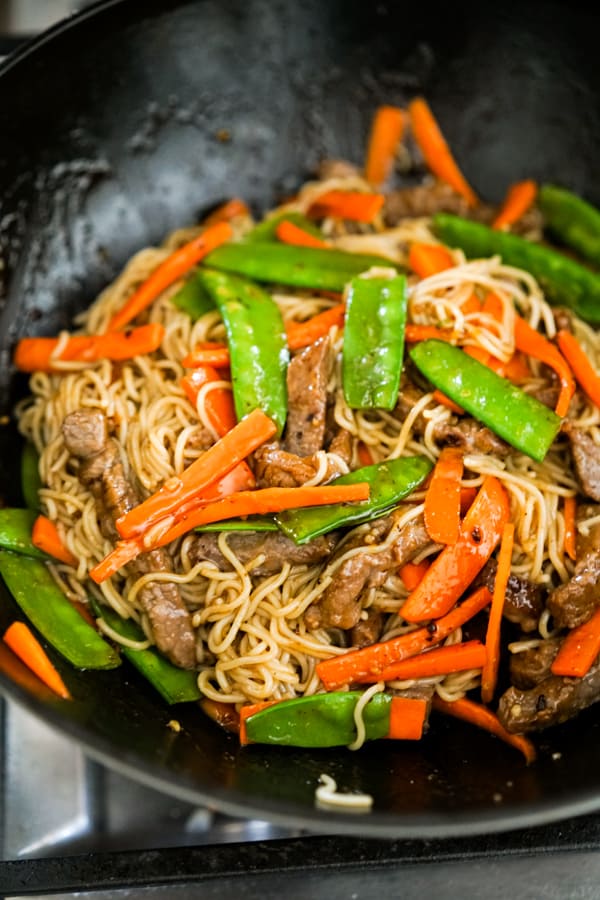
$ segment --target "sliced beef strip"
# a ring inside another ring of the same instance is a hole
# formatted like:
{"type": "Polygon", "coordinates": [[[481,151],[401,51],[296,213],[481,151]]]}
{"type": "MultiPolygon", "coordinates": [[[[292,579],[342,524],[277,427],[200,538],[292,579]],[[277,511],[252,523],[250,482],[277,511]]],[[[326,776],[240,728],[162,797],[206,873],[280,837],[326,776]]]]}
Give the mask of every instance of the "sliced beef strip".
{"type": "Polygon", "coordinates": [[[344,178],[361,177],[361,170],[355,165],[347,160],[330,158],[322,159],[317,168],[316,175],[319,180],[324,180],[344,178]]]}
{"type": "MultiPolygon", "coordinates": [[[[531,632],[537,628],[539,619],[544,608],[545,590],[542,586],[529,581],[512,573],[508,579],[503,612],[504,617],[515,624],[519,624],[524,632],[531,632]]],[[[492,557],[485,565],[475,581],[473,587],[484,585],[493,593],[498,561],[492,557]]]]}
{"type": "Polygon", "coordinates": [[[371,645],[379,640],[382,633],[384,622],[384,616],[381,610],[374,608],[369,608],[366,612],[366,618],[360,617],[358,623],[351,629],[351,646],[355,648],[360,648],[371,645]]]}
{"type": "Polygon", "coordinates": [[[512,686],[500,698],[498,709],[498,717],[506,729],[513,733],[523,733],[542,730],[559,724],[575,716],[581,711],[600,700],[600,663],[598,659],[587,674],[580,678],[570,678],[551,675],[532,688],[524,691],[512,686]]]}
{"type": "Polygon", "coordinates": [[[554,307],[552,311],[555,325],[557,331],[564,330],[574,334],[573,325],[573,314],[568,308],[560,307],[554,307]]]}
{"type": "Polygon", "coordinates": [[[554,625],[558,628],[573,628],[589,620],[600,604],[600,524],[591,528],[588,536],[577,535],[577,560],[573,575],[567,582],[554,589],[549,596],[547,606],[553,618],[554,625]]]}
{"type": "Polygon", "coordinates": [[[600,448],[585,430],[577,427],[567,420],[563,422],[562,431],[567,435],[575,468],[582,492],[588,497],[595,501],[600,502],[600,448]]]}
{"type": "Polygon", "coordinates": [[[476,210],[469,206],[464,198],[443,181],[434,180],[430,183],[412,186],[391,191],[387,194],[383,212],[385,224],[389,227],[396,226],[403,218],[428,217],[440,212],[454,213],[463,217],[475,218],[488,223],[493,219],[494,208],[480,203],[476,210]]]}
{"type": "Polygon", "coordinates": [[[340,427],[334,435],[327,448],[328,452],[338,455],[349,467],[351,465],[353,456],[353,439],[351,433],[345,429],[340,427]]]}
{"type": "MultiPolygon", "coordinates": [[[[253,453],[252,464],[258,487],[296,487],[304,484],[315,476],[319,468],[319,460],[313,456],[302,457],[284,450],[276,441],[262,445],[253,453]]],[[[339,468],[334,465],[329,464],[324,479],[325,483],[335,476],[340,474],[339,468]]]]}
{"type": "MultiPolygon", "coordinates": [[[[96,502],[98,518],[103,535],[113,541],[119,538],[114,521],[140,502],[139,494],[126,475],[117,442],[109,437],[106,417],[100,411],[81,409],[68,415],[63,422],[63,434],[66,447],[71,456],[79,460],[78,476],[80,481],[92,494],[96,502]]],[[[145,585],[139,593],[140,603],[148,618],[157,647],[176,665],[183,668],[192,668],[196,665],[195,640],[189,613],[184,604],[177,585],[172,582],[156,582],[145,585]]],[[[139,555],[127,568],[139,574],[154,572],[172,572],[172,564],[168,554],[163,548],[139,555]]]]}
{"type": "MultiPolygon", "coordinates": [[[[251,575],[259,579],[281,571],[284,563],[288,562],[294,565],[310,565],[323,561],[334,549],[338,536],[335,532],[318,537],[302,545],[298,545],[285,535],[275,532],[232,532],[227,539],[228,545],[244,566],[260,554],[264,554],[264,561],[251,570],[251,575]]],[[[191,559],[196,563],[202,560],[212,561],[223,571],[231,570],[231,565],[221,552],[218,545],[218,536],[213,533],[195,535],[189,550],[191,559]]]]}
{"type": "Polygon", "coordinates": [[[513,686],[521,690],[527,690],[534,687],[551,675],[551,666],[557,654],[562,642],[562,638],[551,637],[544,640],[537,646],[521,652],[511,654],[509,662],[510,679],[513,686]]]}
{"type": "Polygon", "coordinates": [[[325,435],[327,400],[327,387],[330,365],[330,342],[328,337],[323,337],[294,355],[287,369],[288,413],[285,433],[284,450],[302,457],[309,456],[322,449],[325,435]]]}

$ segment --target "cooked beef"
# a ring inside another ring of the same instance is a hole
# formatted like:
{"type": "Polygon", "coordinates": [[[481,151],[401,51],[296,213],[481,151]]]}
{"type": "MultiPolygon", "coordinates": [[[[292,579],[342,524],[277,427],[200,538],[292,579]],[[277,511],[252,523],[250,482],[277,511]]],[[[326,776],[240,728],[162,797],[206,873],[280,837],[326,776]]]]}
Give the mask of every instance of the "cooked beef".
{"type": "Polygon", "coordinates": [[[329,453],[337,454],[346,464],[350,466],[353,455],[353,441],[351,433],[343,428],[339,428],[332,439],[327,449],[329,453]]]}
{"type": "Polygon", "coordinates": [[[449,421],[442,422],[437,425],[433,433],[435,441],[441,446],[457,447],[467,454],[471,453],[490,454],[502,457],[507,455],[510,451],[510,446],[485,426],[472,419],[466,418],[453,423],[449,421]]]}
{"type": "MultiPolygon", "coordinates": [[[[264,555],[264,561],[251,570],[251,576],[259,578],[279,572],[286,561],[294,565],[309,565],[323,561],[333,551],[338,535],[334,532],[316,538],[302,545],[297,545],[288,537],[277,532],[232,532],[227,539],[228,546],[244,566],[260,555],[264,555]]],[[[218,544],[218,536],[213,533],[195,535],[189,549],[191,559],[196,563],[202,560],[215,562],[221,571],[227,571],[232,568],[229,562],[220,551],[218,544]]]]}
{"type": "Polygon", "coordinates": [[[351,629],[351,647],[358,648],[368,646],[378,641],[382,633],[384,621],[384,616],[382,612],[375,608],[369,608],[366,612],[366,618],[360,617],[358,623],[351,629]]]}
{"type": "Polygon", "coordinates": [[[587,674],[580,678],[570,678],[551,675],[535,686],[527,690],[520,690],[515,687],[509,688],[499,700],[498,717],[507,730],[514,733],[537,731],[560,724],[600,700],[600,664],[597,660],[587,674]]]}
{"type": "Polygon", "coordinates": [[[568,421],[564,421],[562,428],[563,432],[567,435],[575,468],[583,494],[595,501],[600,502],[600,447],[595,443],[590,434],[583,429],[577,427],[568,421]]]}
{"type": "Polygon", "coordinates": [[[191,433],[186,442],[184,452],[191,451],[190,455],[195,455],[203,452],[210,448],[215,443],[215,439],[209,430],[201,426],[200,426],[191,433]]]}
{"type": "Polygon", "coordinates": [[[493,215],[493,208],[482,204],[475,210],[467,204],[466,200],[445,182],[435,180],[428,184],[421,184],[392,191],[387,194],[383,212],[385,224],[389,227],[397,225],[400,219],[431,216],[439,212],[447,212],[470,218],[476,217],[482,221],[489,222],[493,215]]]}
{"type": "Polygon", "coordinates": [[[234,705],[217,701],[204,697],[199,701],[199,705],[205,714],[228,732],[239,735],[240,717],[234,705]]]}
{"type": "Polygon", "coordinates": [[[318,165],[316,174],[319,180],[360,177],[362,173],[357,166],[348,161],[340,159],[323,159],[318,165]]]}
{"type": "Polygon", "coordinates": [[[562,642],[562,638],[547,638],[534,648],[511,654],[509,663],[510,679],[513,686],[522,690],[527,690],[537,685],[551,675],[551,666],[562,642]]]}
{"type": "Polygon", "coordinates": [[[560,391],[558,384],[544,384],[544,385],[531,391],[528,391],[529,394],[549,408],[555,409],[558,399],[560,391]]]}
{"type": "MultiPolygon", "coordinates": [[[[116,540],[118,535],[115,525],[116,519],[138,504],[141,498],[125,472],[117,442],[109,437],[106,417],[98,410],[80,409],[67,416],[63,423],[63,434],[66,447],[71,456],[79,460],[78,475],[80,481],[91,493],[95,499],[99,524],[103,534],[110,540],[116,540]]],[[[158,581],[144,585],[139,594],[140,603],[148,618],[157,647],[178,666],[192,669],[196,663],[195,640],[190,617],[175,583],[158,581]]],[[[172,564],[168,554],[163,548],[139,555],[127,568],[139,574],[154,572],[172,572],[172,564]]]]}
{"type": "MultiPolygon", "coordinates": [[[[543,587],[517,575],[511,574],[508,580],[503,611],[504,617],[510,621],[520,625],[523,631],[528,632],[535,630],[544,607],[544,599],[545,591],[543,587]]],[[[487,562],[474,583],[474,587],[484,585],[493,593],[497,568],[497,560],[493,558],[487,562]]]]}
{"type": "Polygon", "coordinates": [[[325,431],[327,400],[327,386],[330,364],[330,342],[328,337],[323,337],[294,355],[287,369],[288,409],[284,447],[288,452],[304,457],[311,455],[322,449],[325,431]]]}
{"type": "MultiPolygon", "coordinates": [[[[283,450],[277,442],[271,442],[263,445],[257,449],[253,455],[253,468],[257,483],[257,487],[294,487],[302,485],[314,477],[319,468],[319,460],[313,456],[301,457],[283,450]]],[[[339,468],[330,463],[324,478],[325,482],[340,474],[339,468]]]]}
{"type": "Polygon", "coordinates": [[[589,620],[600,604],[600,591],[598,585],[600,581],[600,524],[591,528],[588,536],[577,535],[577,560],[573,575],[569,580],[552,591],[548,599],[548,608],[553,618],[554,624],[557,628],[573,628],[589,620]]]}
{"type": "Polygon", "coordinates": [[[573,314],[568,308],[560,307],[554,307],[552,311],[555,325],[557,331],[564,330],[573,333],[573,314]]]}

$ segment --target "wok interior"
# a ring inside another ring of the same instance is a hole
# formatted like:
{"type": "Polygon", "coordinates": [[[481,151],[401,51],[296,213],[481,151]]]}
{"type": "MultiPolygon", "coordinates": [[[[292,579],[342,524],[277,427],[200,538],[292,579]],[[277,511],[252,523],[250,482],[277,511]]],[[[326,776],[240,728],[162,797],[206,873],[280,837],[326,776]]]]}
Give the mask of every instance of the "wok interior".
{"type": "MultiPolygon", "coordinates": [[[[4,138],[0,169],[0,247],[6,263],[0,340],[2,412],[7,412],[27,387],[8,365],[14,340],[25,334],[52,334],[71,324],[73,314],[87,305],[138,248],[161,241],[169,230],[193,222],[226,197],[242,196],[259,215],[294,190],[326,155],[361,163],[372,112],[379,103],[401,104],[418,92],[428,97],[469,180],[484,199],[497,203],[510,182],[525,177],[558,182],[599,204],[600,189],[594,177],[600,126],[598,103],[600,75],[592,42],[593,28],[583,6],[527,2],[496,8],[467,2],[426,14],[390,0],[374,7],[359,0],[273,4],[260,0],[204,2],[99,3],[27,50],[0,76],[0,132],[4,138]]],[[[233,812],[301,824],[314,830],[400,837],[496,830],[560,817],[600,807],[600,781],[594,748],[600,720],[594,709],[538,740],[540,761],[527,769],[517,752],[469,726],[435,718],[427,738],[417,745],[376,742],[357,753],[252,747],[242,749],[193,707],[168,709],[125,663],[117,672],[76,672],[56,659],[75,700],[64,704],[37,690],[22,671],[1,672],[3,690],[84,743],[92,754],[164,789],[233,812]],[[374,796],[374,812],[368,817],[323,813],[314,808],[314,791],[321,772],[331,774],[343,789],[366,791],[374,796]],[[166,724],[175,717],[184,728],[177,734],[166,724]]],[[[18,504],[18,437],[10,425],[0,431],[3,494],[7,503],[18,504]]],[[[12,600],[3,595],[2,626],[11,620],[12,600]]]]}

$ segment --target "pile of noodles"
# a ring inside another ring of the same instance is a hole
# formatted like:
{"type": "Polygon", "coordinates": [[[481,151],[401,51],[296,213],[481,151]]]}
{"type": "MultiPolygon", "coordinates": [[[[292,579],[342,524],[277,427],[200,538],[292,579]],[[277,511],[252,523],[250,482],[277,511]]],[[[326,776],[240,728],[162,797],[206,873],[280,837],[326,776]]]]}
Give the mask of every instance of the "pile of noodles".
{"type": "MultiPolygon", "coordinates": [[[[77,569],[58,563],[51,565],[54,576],[69,596],[84,601],[91,595],[141,625],[148,640],[130,643],[112,633],[102,619],[98,626],[116,640],[134,647],[147,647],[153,640],[139,603],[140,587],[149,580],[177,581],[190,612],[197,637],[198,680],[205,696],[234,704],[315,693],[323,689],[314,668],[319,660],[345,652],[337,632],[307,629],[303,615],[308,606],[319,599],[347,558],[363,551],[355,536],[369,533],[369,525],[359,526],[341,540],[329,562],[309,566],[284,563],[280,573],[257,580],[249,576],[258,559],[243,566],[230,549],[226,532],[219,535],[219,548],[231,564],[231,571],[221,571],[209,561],[191,564],[189,535],[170,546],[176,573],[112,578],[98,587],[86,574],[112,548],[99,529],[94,499],[70,470],[61,431],[64,416],[81,407],[100,409],[111,421],[129,471],[148,495],[192,462],[201,451],[194,439],[200,429],[212,429],[203,408],[207,390],[224,384],[206,386],[195,410],[179,385],[184,372],[180,362],[198,342],[223,339],[225,333],[217,311],[194,322],[169,301],[180,285],[174,285],[154,303],[147,316],[166,327],[161,351],[123,363],[59,363],[61,374],[34,373],[30,381],[31,395],[18,408],[19,428],[41,453],[42,506],[79,562],[77,569]]],[[[410,279],[409,320],[414,323],[450,326],[500,359],[508,360],[514,351],[512,322],[515,310],[551,338],[556,333],[553,316],[536,281],[525,272],[501,264],[498,258],[468,262],[456,251],[456,267],[421,281],[410,279]],[[502,322],[482,313],[461,310],[473,291],[493,291],[503,302],[502,322]]],[[[559,438],[541,464],[516,451],[503,458],[473,453],[465,457],[465,485],[478,486],[489,473],[499,478],[508,492],[515,535],[512,572],[547,586],[570,578],[573,566],[563,553],[563,498],[578,493],[567,445],[559,438]]],[[[343,397],[340,366],[341,336],[331,330],[335,361],[329,384],[337,423],[367,445],[375,461],[422,453],[434,462],[440,451],[433,438],[436,425],[453,414],[427,392],[402,422],[387,411],[350,410],[343,397]],[[420,415],[427,424],[421,438],[412,427],[420,415]]],[[[176,246],[190,239],[199,229],[187,229],[172,234],[161,248],[142,249],[76,322],[82,333],[100,333],[124,300],[176,246]]],[[[380,222],[348,235],[332,220],[322,226],[334,245],[350,250],[379,253],[396,262],[405,263],[409,240],[436,242],[426,219],[411,219],[387,231],[380,222]]],[[[398,614],[408,593],[397,572],[391,572],[383,585],[369,590],[367,605],[386,612],[385,638],[413,629],[398,614]]],[[[336,302],[303,291],[273,292],[285,320],[304,320],[336,302]]],[[[478,670],[427,680],[445,700],[459,697],[479,683],[478,670]]],[[[290,208],[305,210],[321,192],[332,188],[367,189],[363,181],[355,178],[306,184],[290,208]]],[[[423,494],[417,494],[403,508],[385,542],[368,552],[383,552],[406,521],[423,513],[423,494]]],[[[575,320],[575,332],[593,361],[600,367],[600,339],[585,323],[575,320]]],[[[600,409],[584,402],[575,424],[588,429],[600,446],[600,409]]],[[[516,651],[548,635],[548,616],[544,613],[530,641],[511,648],[516,651]]],[[[521,387],[532,391],[543,383],[532,360],[533,378],[521,387]]],[[[321,451],[322,465],[312,483],[318,483],[328,469],[326,452],[321,451]]],[[[238,237],[253,225],[249,218],[235,222],[238,237]]],[[[334,471],[345,471],[343,460],[331,457],[334,471]]],[[[447,643],[461,641],[460,629],[447,639],[447,643]]],[[[436,551],[431,544],[416,561],[436,551]]]]}

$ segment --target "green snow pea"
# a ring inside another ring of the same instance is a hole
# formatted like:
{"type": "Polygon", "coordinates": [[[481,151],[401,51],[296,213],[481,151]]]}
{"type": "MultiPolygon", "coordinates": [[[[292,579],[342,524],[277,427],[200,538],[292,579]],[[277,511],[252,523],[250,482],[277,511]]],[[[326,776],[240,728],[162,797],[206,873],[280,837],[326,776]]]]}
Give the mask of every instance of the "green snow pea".
{"type": "Polygon", "coordinates": [[[33,443],[27,440],[23,446],[21,457],[21,490],[25,504],[30,509],[35,510],[39,510],[39,491],[42,486],[42,483],[39,471],[39,455],[33,443]]]}
{"type": "Polygon", "coordinates": [[[549,184],[542,184],[538,193],[538,205],[544,217],[544,225],[552,235],[576,251],[584,258],[600,266],[600,211],[575,194],[563,188],[549,184]]]}

